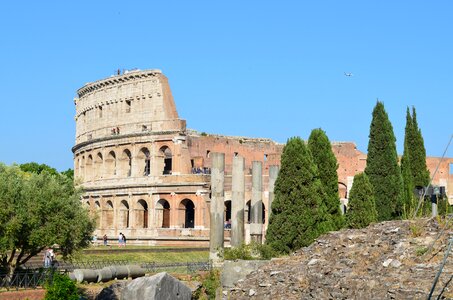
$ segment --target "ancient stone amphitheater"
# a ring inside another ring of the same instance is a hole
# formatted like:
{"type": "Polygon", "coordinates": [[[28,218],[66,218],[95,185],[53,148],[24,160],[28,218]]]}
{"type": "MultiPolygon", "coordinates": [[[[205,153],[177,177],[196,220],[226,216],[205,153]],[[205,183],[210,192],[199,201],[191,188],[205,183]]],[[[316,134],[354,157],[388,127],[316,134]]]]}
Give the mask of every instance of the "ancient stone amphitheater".
{"type": "MultiPolygon", "coordinates": [[[[129,242],[154,245],[160,244],[173,245],[209,245],[210,172],[212,164],[211,154],[216,152],[225,153],[225,207],[224,218],[226,222],[225,237],[229,238],[229,219],[233,223],[231,210],[232,186],[231,176],[234,157],[243,157],[245,161],[244,223],[245,241],[250,240],[250,201],[252,197],[252,162],[257,161],[262,163],[262,202],[263,234],[266,229],[269,201],[269,168],[278,164],[283,146],[269,139],[224,136],[200,133],[186,129],[186,121],[179,118],[167,79],[159,70],[134,70],[125,72],[85,85],[77,91],[77,96],[74,100],[76,111],[76,137],[73,149],[75,178],[86,189],[82,200],[98,218],[96,234],[99,238],[105,234],[112,240],[121,232],[125,234],[129,242]]],[[[342,202],[347,203],[348,192],[352,185],[353,176],[364,169],[367,156],[358,150],[353,142],[334,142],[333,149],[338,161],[339,189],[342,202]]],[[[444,159],[433,182],[452,192],[450,168],[453,159],[444,159]]],[[[441,158],[428,158],[428,165],[432,173],[441,158]]]]}

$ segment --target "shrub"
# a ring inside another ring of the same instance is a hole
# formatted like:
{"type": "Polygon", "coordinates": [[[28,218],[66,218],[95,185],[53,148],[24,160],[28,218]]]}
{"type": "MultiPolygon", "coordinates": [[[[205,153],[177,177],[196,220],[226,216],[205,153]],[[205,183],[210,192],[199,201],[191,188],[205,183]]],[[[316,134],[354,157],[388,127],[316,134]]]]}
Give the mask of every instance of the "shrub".
{"type": "Polygon", "coordinates": [[[78,300],[79,297],[75,283],[66,275],[55,273],[52,282],[47,284],[46,289],[45,300],[59,300],[63,299],[68,300],[78,300]]]}
{"type": "Polygon", "coordinates": [[[206,276],[202,277],[202,283],[200,287],[194,292],[193,297],[195,299],[216,299],[216,293],[217,289],[221,286],[220,276],[220,272],[218,269],[214,269],[209,272],[206,276]]]}
{"type": "Polygon", "coordinates": [[[276,256],[276,252],[274,251],[272,247],[266,244],[261,244],[253,242],[247,245],[243,244],[238,247],[225,249],[224,259],[229,260],[255,260],[264,259],[266,260],[276,256]]]}

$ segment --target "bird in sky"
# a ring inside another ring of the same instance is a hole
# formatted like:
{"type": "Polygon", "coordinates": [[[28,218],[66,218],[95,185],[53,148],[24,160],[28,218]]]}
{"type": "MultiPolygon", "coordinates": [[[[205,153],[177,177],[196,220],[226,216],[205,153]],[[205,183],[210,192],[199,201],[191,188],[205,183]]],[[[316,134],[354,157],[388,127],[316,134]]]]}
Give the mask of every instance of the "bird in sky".
{"type": "Polygon", "coordinates": [[[348,73],[344,72],[344,75],[348,77],[352,77],[354,75],[352,73],[348,73]]]}

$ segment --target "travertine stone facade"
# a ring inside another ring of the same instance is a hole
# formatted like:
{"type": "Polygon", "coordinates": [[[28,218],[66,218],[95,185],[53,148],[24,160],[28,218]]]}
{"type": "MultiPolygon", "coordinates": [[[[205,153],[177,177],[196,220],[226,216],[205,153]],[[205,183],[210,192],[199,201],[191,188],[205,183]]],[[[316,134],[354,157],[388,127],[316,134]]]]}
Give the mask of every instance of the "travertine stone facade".
{"type": "MultiPolygon", "coordinates": [[[[129,241],[137,243],[181,245],[200,244],[208,245],[210,220],[210,187],[211,153],[225,153],[225,205],[224,220],[231,220],[232,181],[231,176],[234,156],[244,157],[245,177],[244,208],[245,241],[250,241],[250,209],[252,194],[252,161],[262,162],[263,184],[263,232],[268,222],[269,197],[268,180],[270,166],[279,165],[283,145],[268,139],[262,139],[201,134],[186,129],[186,121],[179,118],[167,79],[159,70],[136,70],[87,84],[77,91],[78,97],[74,99],[76,110],[76,137],[73,149],[75,177],[85,190],[83,201],[98,218],[97,235],[107,234],[112,239],[122,232],[127,236],[129,241]]],[[[340,196],[346,204],[354,174],[364,170],[367,156],[358,150],[352,142],[342,142],[331,145],[340,165],[338,169],[340,196]]],[[[453,190],[450,169],[453,159],[444,159],[433,183],[446,186],[448,192],[453,190]]],[[[439,159],[428,157],[428,166],[433,173],[439,159]]],[[[225,230],[225,238],[229,238],[229,230],[225,230]]]]}

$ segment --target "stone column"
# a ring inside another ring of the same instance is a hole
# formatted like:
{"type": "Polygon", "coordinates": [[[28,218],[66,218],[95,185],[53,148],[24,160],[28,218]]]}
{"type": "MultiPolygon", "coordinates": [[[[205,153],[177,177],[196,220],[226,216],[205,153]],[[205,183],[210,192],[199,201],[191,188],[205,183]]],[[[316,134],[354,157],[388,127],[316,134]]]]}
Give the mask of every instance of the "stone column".
{"type": "Polygon", "coordinates": [[[271,165],[270,167],[269,165],[269,182],[268,186],[269,194],[268,213],[268,217],[267,220],[271,219],[270,218],[271,213],[272,203],[274,199],[274,194],[275,182],[277,178],[279,171],[279,166],[275,165],[271,165]]]}
{"type": "Polygon", "coordinates": [[[209,259],[213,262],[213,266],[223,262],[224,242],[224,179],[225,157],[225,153],[211,153],[212,162],[211,177],[211,190],[210,213],[210,250],[209,259]]]}
{"type": "Polygon", "coordinates": [[[244,169],[245,161],[243,157],[238,156],[233,158],[232,175],[232,210],[231,214],[232,218],[231,231],[231,246],[236,247],[240,246],[244,241],[244,202],[245,184],[244,169]]]}
{"type": "Polygon", "coordinates": [[[251,211],[251,221],[250,228],[251,240],[258,243],[262,242],[262,196],[262,162],[258,161],[252,161],[252,188],[251,211]]]}

